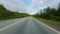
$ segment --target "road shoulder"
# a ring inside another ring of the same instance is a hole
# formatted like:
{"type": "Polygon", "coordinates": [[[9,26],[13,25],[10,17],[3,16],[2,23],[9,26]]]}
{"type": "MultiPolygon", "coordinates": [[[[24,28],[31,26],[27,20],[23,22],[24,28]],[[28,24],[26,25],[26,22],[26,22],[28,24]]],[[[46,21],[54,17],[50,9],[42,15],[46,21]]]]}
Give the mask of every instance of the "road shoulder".
{"type": "Polygon", "coordinates": [[[44,19],[38,18],[36,19],[44,23],[45,24],[46,24],[51,27],[59,31],[60,31],[60,24],[56,24],[56,22],[54,21],[44,19]]]}

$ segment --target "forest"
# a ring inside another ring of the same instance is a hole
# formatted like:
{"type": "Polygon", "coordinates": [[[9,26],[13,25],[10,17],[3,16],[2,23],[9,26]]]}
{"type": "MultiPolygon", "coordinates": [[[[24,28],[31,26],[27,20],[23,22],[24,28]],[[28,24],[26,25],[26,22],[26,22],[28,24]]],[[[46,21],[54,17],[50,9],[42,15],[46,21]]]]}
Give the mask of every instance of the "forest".
{"type": "Polygon", "coordinates": [[[16,18],[20,18],[29,16],[29,15],[25,13],[21,13],[15,12],[8,10],[2,5],[0,3],[0,20],[11,19],[16,18]]]}
{"type": "Polygon", "coordinates": [[[41,11],[37,14],[33,15],[34,17],[46,19],[58,21],[60,21],[60,3],[57,9],[49,7],[46,8],[41,11]]]}

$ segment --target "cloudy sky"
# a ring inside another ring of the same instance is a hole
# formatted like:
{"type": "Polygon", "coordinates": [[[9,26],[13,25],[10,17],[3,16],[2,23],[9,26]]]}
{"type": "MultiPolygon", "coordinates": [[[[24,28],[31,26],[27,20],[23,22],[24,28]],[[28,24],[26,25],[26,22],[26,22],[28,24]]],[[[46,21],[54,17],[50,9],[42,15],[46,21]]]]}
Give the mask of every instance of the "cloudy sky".
{"type": "Polygon", "coordinates": [[[42,9],[43,9],[49,6],[49,7],[53,7],[54,8],[58,7],[58,5],[60,1],[60,0],[0,0],[0,4],[3,4],[6,9],[14,11],[17,11],[21,13],[21,12],[24,13],[34,14],[38,12],[42,9]]]}

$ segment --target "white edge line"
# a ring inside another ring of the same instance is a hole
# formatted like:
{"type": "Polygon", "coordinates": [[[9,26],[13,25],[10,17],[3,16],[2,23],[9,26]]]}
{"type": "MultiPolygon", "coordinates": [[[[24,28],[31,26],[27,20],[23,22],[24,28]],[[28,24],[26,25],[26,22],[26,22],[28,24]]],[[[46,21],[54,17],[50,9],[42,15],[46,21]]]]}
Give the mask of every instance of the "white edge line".
{"type": "Polygon", "coordinates": [[[50,29],[59,34],[60,34],[60,32],[55,29],[51,27],[46,24],[45,24],[42,22],[41,22],[38,20],[34,18],[33,19],[35,20],[39,23],[43,24],[45,26],[50,29]]]}
{"type": "Polygon", "coordinates": [[[19,21],[15,23],[9,25],[0,29],[0,32],[6,30],[8,28],[9,28],[14,25],[23,21],[25,20],[20,20],[22,21],[19,21]]]}

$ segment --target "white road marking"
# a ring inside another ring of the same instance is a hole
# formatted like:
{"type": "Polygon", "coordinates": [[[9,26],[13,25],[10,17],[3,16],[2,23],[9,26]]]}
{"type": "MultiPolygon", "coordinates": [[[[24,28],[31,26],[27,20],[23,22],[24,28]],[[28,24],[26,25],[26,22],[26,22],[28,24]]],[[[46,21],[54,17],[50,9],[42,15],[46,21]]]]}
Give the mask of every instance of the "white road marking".
{"type": "Polygon", "coordinates": [[[53,28],[47,25],[42,22],[41,22],[36,19],[32,17],[34,20],[43,25],[50,29],[59,34],[60,34],[60,32],[53,28]]]}
{"type": "Polygon", "coordinates": [[[25,20],[20,20],[22,21],[19,21],[15,23],[9,25],[0,29],[0,32],[6,30],[8,28],[12,27],[13,25],[17,25],[16,24],[21,22],[25,20]]]}
{"type": "MultiPolygon", "coordinates": [[[[60,32],[54,29],[51,27],[37,20],[37,19],[34,18],[31,18],[31,19],[34,19],[37,22],[47,27],[48,28],[54,31],[54,32],[56,32],[56,33],[60,34],[60,32]]],[[[7,26],[1,29],[0,29],[0,31],[3,31],[6,30],[8,28],[12,27],[13,25],[16,25],[17,23],[19,23],[25,20],[22,20],[7,26]]],[[[26,20],[26,19],[25,19],[26,20]]]]}

